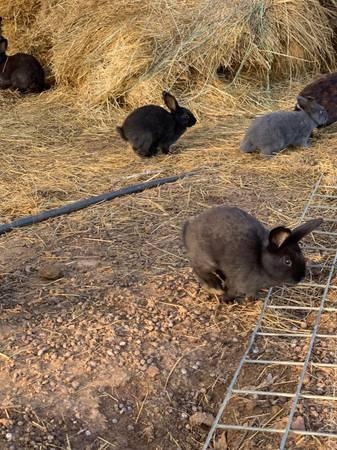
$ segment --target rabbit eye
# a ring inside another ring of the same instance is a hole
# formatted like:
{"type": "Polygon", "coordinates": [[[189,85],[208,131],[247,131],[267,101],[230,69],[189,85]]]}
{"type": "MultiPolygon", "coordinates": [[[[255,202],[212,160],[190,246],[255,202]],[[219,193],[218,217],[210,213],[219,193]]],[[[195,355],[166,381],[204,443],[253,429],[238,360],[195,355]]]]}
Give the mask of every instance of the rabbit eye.
{"type": "Polygon", "coordinates": [[[284,259],[284,263],[288,266],[290,267],[292,264],[292,262],[290,258],[289,257],[285,257],[284,259]]]}

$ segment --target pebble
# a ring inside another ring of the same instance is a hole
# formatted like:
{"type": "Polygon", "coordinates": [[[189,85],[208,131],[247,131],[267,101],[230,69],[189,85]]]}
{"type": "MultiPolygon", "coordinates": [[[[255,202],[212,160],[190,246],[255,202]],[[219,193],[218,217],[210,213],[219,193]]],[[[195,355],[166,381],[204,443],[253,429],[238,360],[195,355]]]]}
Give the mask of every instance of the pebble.
{"type": "Polygon", "coordinates": [[[115,418],[113,418],[112,421],[113,424],[117,424],[118,422],[119,421],[115,418]]]}
{"type": "Polygon", "coordinates": [[[74,380],[71,384],[74,389],[77,390],[79,388],[80,384],[78,381],[74,380]]]}
{"type": "Polygon", "coordinates": [[[127,426],[127,430],[129,431],[133,431],[134,430],[134,426],[130,424],[127,426]]]}
{"type": "Polygon", "coordinates": [[[46,347],[44,347],[40,349],[39,350],[37,354],[37,356],[41,356],[49,349],[46,347]]]}
{"type": "Polygon", "coordinates": [[[182,368],[181,371],[182,374],[185,375],[187,374],[187,370],[184,368],[182,368]]]}
{"type": "Polygon", "coordinates": [[[8,432],[5,436],[8,441],[11,441],[13,438],[13,434],[8,432]]]}
{"type": "Polygon", "coordinates": [[[189,422],[191,426],[196,426],[205,425],[211,427],[215,419],[213,415],[208,413],[202,412],[197,412],[189,418],[189,422]]]}
{"type": "Polygon", "coordinates": [[[85,435],[89,437],[90,435],[91,437],[91,433],[92,434],[90,430],[86,430],[85,433],[85,435]]]}
{"type": "Polygon", "coordinates": [[[49,264],[47,263],[42,266],[38,271],[38,275],[42,278],[48,280],[55,280],[59,279],[63,277],[63,272],[59,265],[55,264],[49,264]]]}
{"type": "Polygon", "coordinates": [[[305,427],[304,418],[301,416],[297,416],[297,417],[293,419],[292,425],[292,429],[296,430],[305,431],[306,428],[305,427]]]}
{"type": "Polygon", "coordinates": [[[151,366],[147,369],[146,373],[150,378],[154,378],[159,375],[160,371],[157,366],[151,366]]]}
{"type": "Polygon", "coordinates": [[[305,374],[303,381],[303,385],[306,385],[310,383],[311,379],[310,375],[309,374],[305,374]]]}

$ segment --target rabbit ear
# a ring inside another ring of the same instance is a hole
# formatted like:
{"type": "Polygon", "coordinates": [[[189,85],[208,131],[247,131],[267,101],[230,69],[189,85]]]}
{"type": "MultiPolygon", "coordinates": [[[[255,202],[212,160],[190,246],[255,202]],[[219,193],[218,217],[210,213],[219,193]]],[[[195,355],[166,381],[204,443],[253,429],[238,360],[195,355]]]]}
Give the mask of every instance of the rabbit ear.
{"type": "Polygon", "coordinates": [[[284,243],[291,234],[291,230],[282,226],[274,228],[270,231],[269,236],[269,245],[273,248],[279,249],[284,243]]]}
{"type": "Polygon", "coordinates": [[[316,100],[312,97],[307,96],[309,97],[298,96],[297,99],[297,104],[300,109],[306,110],[311,103],[315,101],[316,100]]]}
{"type": "Polygon", "coordinates": [[[319,219],[313,219],[295,228],[291,233],[285,244],[298,242],[300,240],[309,234],[323,223],[323,219],[321,218],[317,218],[319,219]]]}
{"type": "Polygon", "coordinates": [[[0,39],[0,53],[5,53],[7,49],[8,45],[8,41],[4,38],[0,39]]]}
{"type": "Polygon", "coordinates": [[[179,106],[177,101],[173,95],[166,91],[163,91],[163,99],[165,104],[168,108],[170,111],[175,112],[178,108],[179,106]]]}

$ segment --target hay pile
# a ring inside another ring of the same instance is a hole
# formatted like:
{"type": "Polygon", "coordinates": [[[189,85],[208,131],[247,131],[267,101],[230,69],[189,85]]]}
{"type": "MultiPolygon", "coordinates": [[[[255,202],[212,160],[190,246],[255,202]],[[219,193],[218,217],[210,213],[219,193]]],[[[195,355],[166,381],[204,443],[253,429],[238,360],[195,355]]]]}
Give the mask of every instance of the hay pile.
{"type": "MultiPolygon", "coordinates": [[[[100,105],[128,106],[134,107],[149,101],[157,101],[163,88],[170,89],[189,100],[198,111],[217,110],[223,101],[227,107],[236,107],[237,99],[233,97],[232,82],[252,82],[255,87],[268,88],[271,80],[290,80],[309,71],[326,71],[335,67],[336,57],[333,47],[334,38],[330,19],[337,17],[334,1],[325,6],[317,0],[102,0],[9,0],[3,0],[0,13],[5,16],[4,33],[10,38],[10,51],[20,50],[31,51],[49,65],[58,86],[76,93],[81,101],[91,108],[100,105]]],[[[251,101],[251,87],[245,87],[241,93],[251,101]]],[[[240,95],[240,105],[245,105],[240,95]]]]}

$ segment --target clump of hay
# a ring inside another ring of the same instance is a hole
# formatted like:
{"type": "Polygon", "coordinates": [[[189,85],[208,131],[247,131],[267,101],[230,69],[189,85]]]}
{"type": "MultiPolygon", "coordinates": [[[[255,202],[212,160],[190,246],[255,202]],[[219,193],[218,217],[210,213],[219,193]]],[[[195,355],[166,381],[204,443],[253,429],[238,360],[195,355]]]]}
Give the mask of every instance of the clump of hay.
{"type": "Polygon", "coordinates": [[[251,82],[263,87],[269,87],[270,80],[290,80],[306,71],[325,71],[334,67],[336,58],[333,46],[334,37],[331,25],[331,17],[336,17],[336,8],[325,6],[318,0],[122,0],[102,0],[98,2],[91,0],[46,0],[42,2],[35,0],[3,0],[2,13],[6,20],[4,28],[12,39],[11,49],[20,45],[20,50],[33,49],[49,62],[58,85],[74,90],[78,93],[81,100],[91,106],[112,103],[117,106],[126,105],[134,107],[149,101],[158,101],[162,88],[171,89],[193,102],[200,104],[199,98],[206,97],[212,91],[212,98],[223,102],[228,94],[225,87],[234,82],[251,82]]]}

